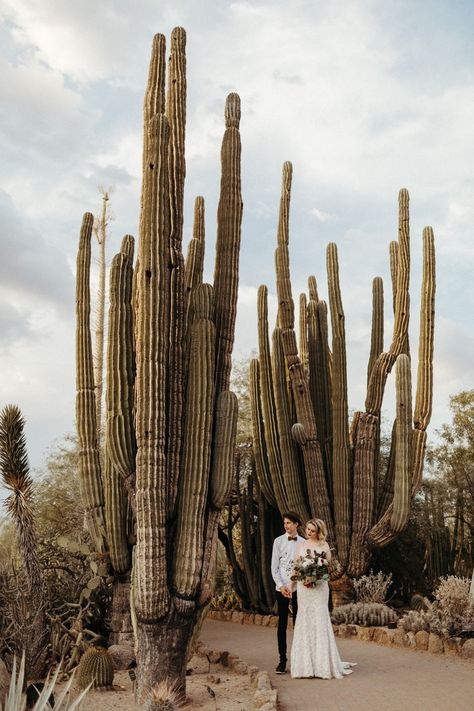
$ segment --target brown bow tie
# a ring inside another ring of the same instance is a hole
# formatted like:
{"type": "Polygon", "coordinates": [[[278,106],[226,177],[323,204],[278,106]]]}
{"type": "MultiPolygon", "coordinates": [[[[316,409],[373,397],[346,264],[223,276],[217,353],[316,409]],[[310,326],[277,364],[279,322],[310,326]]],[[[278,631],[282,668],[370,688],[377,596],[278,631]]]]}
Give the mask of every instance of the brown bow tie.
{"type": "Polygon", "coordinates": [[[288,537],[288,540],[291,541],[297,541],[297,536],[293,537],[288,537]]]}

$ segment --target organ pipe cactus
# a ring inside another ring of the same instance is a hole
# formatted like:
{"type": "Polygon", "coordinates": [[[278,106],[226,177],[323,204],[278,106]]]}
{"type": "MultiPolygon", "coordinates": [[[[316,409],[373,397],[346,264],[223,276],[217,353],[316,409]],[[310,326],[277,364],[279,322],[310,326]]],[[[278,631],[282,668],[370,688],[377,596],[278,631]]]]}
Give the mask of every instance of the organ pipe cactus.
{"type": "MultiPolygon", "coordinates": [[[[204,198],[196,199],[194,229],[186,263],[182,251],[184,181],[185,177],[186,37],[182,27],[172,32],[167,88],[165,80],[165,38],[158,34],[154,40],[144,107],[143,171],[138,256],[133,268],[132,240],[127,237],[112,263],[107,386],[107,423],[105,480],[106,543],[102,544],[104,497],[100,488],[101,474],[94,458],[86,459],[82,472],[87,511],[96,531],[97,548],[107,546],[116,576],[128,576],[133,559],[131,599],[137,650],[137,702],[146,708],[152,705],[152,689],[165,680],[176,687],[179,696],[184,697],[187,652],[192,635],[211,596],[219,514],[231,488],[237,412],[237,398],[229,389],[237,298],[242,204],[240,181],[240,98],[230,93],[225,106],[225,129],[221,154],[222,171],[217,230],[216,257],[213,285],[202,283],[204,247],[204,198]],[[136,539],[133,556],[130,549],[136,539]]],[[[81,302],[78,312],[78,428],[87,435],[82,437],[84,451],[92,450],[95,442],[92,412],[82,404],[90,386],[87,331],[87,246],[81,236],[79,281],[81,302]]]]}
{"type": "Polygon", "coordinates": [[[383,282],[378,276],[373,283],[372,328],[365,409],[355,413],[349,428],[348,412],[344,315],[336,245],[330,244],[327,250],[327,267],[332,341],[328,337],[327,306],[319,297],[315,277],[310,277],[306,312],[300,332],[300,355],[297,350],[289,264],[289,213],[292,167],[284,163],[276,256],[276,281],[279,306],[272,353],[268,351],[266,287],[260,287],[258,306],[260,355],[252,365],[251,387],[257,472],[263,493],[283,511],[288,504],[289,481],[298,480],[293,508],[302,513],[308,504],[312,515],[327,520],[329,543],[335,548],[339,565],[332,570],[333,590],[350,588],[349,576],[358,577],[368,568],[372,547],[387,545],[407,526],[412,498],[421,485],[427,426],[431,416],[434,319],[435,267],[433,230],[428,226],[423,232],[423,268],[417,384],[414,415],[411,414],[411,385],[408,331],[410,254],[409,227],[409,195],[404,189],[399,192],[399,220],[398,241],[390,245],[394,324],[391,342],[387,351],[383,352],[383,282]],[[395,363],[397,372],[396,384],[397,408],[388,467],[384,477],[380,471],[380,418],[386,381],[395,363]],[[281,447],[290,432],[303,451],[296,468],[276,466],[271,451],[276,441],[281,447]],[[276,418],[278,401],[288,390],[287,382],[291,383],[293,423],[276,418]],[[281,365],[280,340],[284,351],[284,373],[270,381],[267,374],[271,360],[274,373],[281,365]],[[308,343],[301,345],[305,330],[308,343]],[[281,491],[285,496],[282,508],[281,491]]]}

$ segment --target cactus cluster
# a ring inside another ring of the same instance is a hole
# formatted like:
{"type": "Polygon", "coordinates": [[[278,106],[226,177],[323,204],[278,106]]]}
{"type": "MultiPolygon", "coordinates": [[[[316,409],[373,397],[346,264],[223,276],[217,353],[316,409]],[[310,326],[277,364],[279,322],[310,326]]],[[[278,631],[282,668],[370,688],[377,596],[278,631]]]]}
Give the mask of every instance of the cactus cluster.
{"type": "Polygon", "coordinates": [[[339,606],[333,609],[331,616],[332,621],[336,624],[356,624],[362,626],[383,626],[396,623],[398,619],[396,612],[388,606],[382,603],[364,603],[358,602],[339,606]]]}
{"type": "Polygon", "coordinates": [[[383,351],[383,284],[379,277],[374,278],[372,328],[365,410],[355,413],[350,427],[348,413],[345,320],[340,284],[337,249],[335,243],[327,246],[327,267],[329,308],[319,296],[315,276],[308,279],[308,295],[300,296],[300,327],[298,352],[289,264],[289,216],[292,170],[291,163],[284,163],[276,255],[276,281],[279,309],[270,350],[268,332],[267,286],[260,286],[258,298],[259,357],[250,364],[250,386],[257,476],[264,496],[282,512],[289,509],[297,511],[303,519],[310,514],[324,519],[328,525],[329,543],[337,552],[339,585],[367,571],[372,547],[388,545],[407,526],[412,497],[420,489],[426,440],[426,429],[431,415],[435,270],[433,230],[428,226],[423,232],[423,267],[417,383],[415,406],[412,414],[411,364],[408,335],[409,313],[409,276],[410,262],[408,192],[404,189],[399,192],[399,239],[390,246],[394,317],[393,332],[388,350],[383,351]],[[396,369],[396,411],[389,462],[385,474],[380,471],[380,419],[386,381],[394,365],[396,369]]]}
{"type": "Polygon", "coordinates": [[[111,656],[106,648],[98,646],[92,646],[86,650],[80,660],[77,672],[77,681],[80,688],[84,689],[90,686],[101,689],[109,689],[113,687],[114,670],[111,656]]]}
{"type": "Polygon", "coordinates": [[[133,238],[127,235],[111,266],[107,363],[105,468],[100,470],[93,391],[92,356],[89,321],[89,280],[92,215],[84,215],[78,255],[77,319],[77,422],[81,451],[81,480],[88,525],[97,551],[108,550],[117,585],[131,584],[132,619],[137,639],[137,696],[140,701],[160,679],[174,679],[184,694],[186,649],[201,612],[211,598],[219,513],[229,494],[232,481],[238,398],[229,389],[237,298],[242,204],[240,182],[240,100],[237,94],[227,96],[221,156],[222,175],[217,220],[216,256],[213,285],[202,283],[204,248],[204,199],[196,199],[194,229],[186,260],[182,252],[185,163],[186,69],[186,34],[181,27],[172,31],[166,82],[165,36],[155,35],[144,106],[143,172],[138,254],[134,262],[133,238]]]}

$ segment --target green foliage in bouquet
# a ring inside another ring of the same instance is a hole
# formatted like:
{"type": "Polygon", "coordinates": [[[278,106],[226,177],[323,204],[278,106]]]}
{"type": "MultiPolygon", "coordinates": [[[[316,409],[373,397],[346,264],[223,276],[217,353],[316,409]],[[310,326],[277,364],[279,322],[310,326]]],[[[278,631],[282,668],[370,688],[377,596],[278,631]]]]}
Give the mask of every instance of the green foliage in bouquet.
{"type": "Polygon", "coordinates": [[[294,561],[294,572],[290,579],[294,582],[298,581],[302,582],[306,587],[315,587],[318,581],[324,580],[329,581],[329,562],[324,551],[320,552],[312,550],[308,548],[305,554],[297,557],[294,561]]]}
{"type": "Polygon", "coordinates": [[[362,626],[383,626],[396,623],[398,619],[396,612],[393,609],[382,603],[376,603],[358,602],[340,606],[333,609],[331,615],[332,621],[336,624],[356,624],[362,626]]]}

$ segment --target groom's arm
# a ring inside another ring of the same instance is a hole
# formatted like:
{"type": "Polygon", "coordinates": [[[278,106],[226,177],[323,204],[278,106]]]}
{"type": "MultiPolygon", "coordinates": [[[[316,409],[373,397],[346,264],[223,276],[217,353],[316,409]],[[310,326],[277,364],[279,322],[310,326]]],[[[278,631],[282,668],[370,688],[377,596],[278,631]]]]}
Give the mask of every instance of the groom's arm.
{"type": "Polygon", "coordinates": [[[281,577],[280,568],[280,553],[279,542],[276,538],[273,543],[272,555],[271,564],[271,570],[272,576],[276,586],[276,589],[280,591],[283,586],[284,588],[284,583],[281,577]]]}

